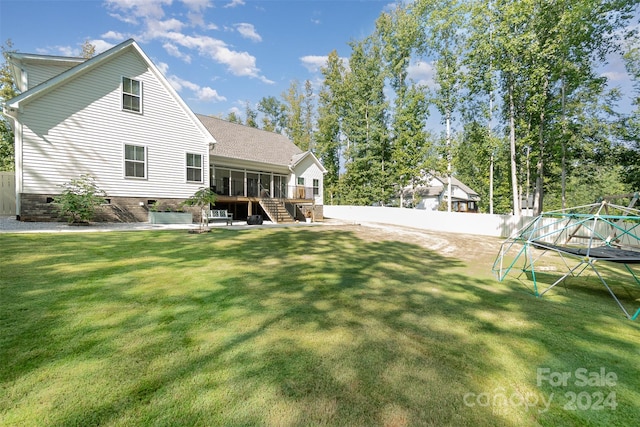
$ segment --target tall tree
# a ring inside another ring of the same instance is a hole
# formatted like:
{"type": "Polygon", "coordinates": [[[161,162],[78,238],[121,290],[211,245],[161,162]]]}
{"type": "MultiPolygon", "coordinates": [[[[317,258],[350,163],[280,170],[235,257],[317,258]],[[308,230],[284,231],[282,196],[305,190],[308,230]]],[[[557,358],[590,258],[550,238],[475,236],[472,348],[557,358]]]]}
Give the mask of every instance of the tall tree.
{"type": "Polygon", "coordinates": [[[324,178],[324,186],[325,204],[337,204],[340,200],[339,188],[341,148],[341,118],[344,110],[343,81],[346,72],[341,60],[334,49],[328,56],[327,63],[321,69],[324,79],[322,87],[319,93],[318,108],[317,130],[314,138],[316,142],[315,152],[327,171],[324,178]]]}
{"type": "Polygon", "coordinates": [[[242,122],[241,118],[239,116],[235,111],[230,111],[232,112],[229,112],[226,118],[226,120],[232,123],[236,123],[241,124],[242,122]]]}
{"type": "Polygon", "coordinates": [[[85,41],[82,45],[82,57],[86,59],[90,59],[94,56],[96,52],[96,48],[89,40],[85,40],[85,41]]]}
{"type": "MultiPolygon", "coordinates": [[[[426,89],[408,81],[408,70],[412,53],[419,44],[419,38],[424,35],[420,32],[420,20],[406,8],[398,7],[394,10],[381,15],[376,22],[376,30],[381,42],[385,68],[395,94],[391,128],[391,161],[389,179],[397,185],[397,191],[400,197],[400,207],[404,206],[404,188],[409,187],[415,188],[421,181],[422,172],[431,168],[428,164],[428,143],[430,139],[425,130],[426,120],[428,116],[428,103],[426,97],[426,89]]],[[[415,191],[411,191],[413,197],[412,204],[416,204],[415,191]]]]}
{"type": "Polygon", "coordinates": [[[272,96],[264,97],[259,101],[257,108],[263,115],[262,121],[264,130],[280,133],[282,133],[286,126],[286,107],[276,98],[272,96]]]}
{"type": "Polygon", "coordinates": [[[390,149],[387,118],[388,104],[384,95],[385,75],[380,66],[382,59],[380,45],[374,37],[368,37],[362,41],[350,43],[352,51],[349,61],[350,71],[345,78],[345,106],[342,129],[347,142],[344,181],[346,202],[361,205],[367,205],[373,203],[385,203],[389,198],[394,187],[388,178],[389,172],[390,149]]]}
{"type": "Polygon", "coordinates": [[[303,139],[302,146],[306,147],[306,150],[315,151],[314,128],[314,98],[313,89],[311,81],[307,80],[305,82],[302,110],[303,112],[302,116],[303,124],[303,139]]]}
{"type": "MultiPolygon", "coordinates": [[[[10,171],[14,170],[15,166],[14,133],[10,125],[7,121],[4,116],[0,115],[0,170],[5,171],[10,171]]],[[[0,101],[4,102],[9,100],[16,96],[18,92],[10,68],[8,54],[15,51],[12,42],[9,38],[1,48],[3,60],[3,64],[0,70],[0,101]]]]}
{"type": "Polygon", "coordinates": [[[256,111],[251,108],[251,104],[247,101],[246,100],[245,107],[245,125],[250,126],[248,127],[258,128],[257,116],[258,114],[256,111]]]}
{"type": "Polygon", "coordinates": [[[305,127],[303,121],[303,104],[304,96],[300,90],[300,83],[296,80],[291,80],[288,91],[282,94],[285,115],[284,120],[284,132],[292,141],[296,145],[303,150],[308,150],[308,139],[305,138],[305,127]]]}

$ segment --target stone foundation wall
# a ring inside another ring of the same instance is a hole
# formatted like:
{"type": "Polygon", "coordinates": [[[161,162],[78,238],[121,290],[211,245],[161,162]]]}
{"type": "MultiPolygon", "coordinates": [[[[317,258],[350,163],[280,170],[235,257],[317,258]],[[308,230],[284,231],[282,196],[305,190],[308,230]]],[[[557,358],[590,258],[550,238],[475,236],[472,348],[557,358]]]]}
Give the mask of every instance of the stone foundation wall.
{"type": "MultiPolygon", "coordinates": [[[[93,221],[98,222],[147,222],[150,203],[155,201],[163,208],[180,208],[187,212],[193,212],[194,222],[199,222],[201,214],[198,208],[186,207],[180,207],[180,203],[186,199],[159,199],[116,197],[107,197],[108,203],[98,207],[93,221]]],[[[54,194],[25,194],[20,194],[21,202],[21,212],[19,217],[20,221],[37,222],[63,222],[67,220],[59,214],[57,207],[53,202],[54,194]]]]}

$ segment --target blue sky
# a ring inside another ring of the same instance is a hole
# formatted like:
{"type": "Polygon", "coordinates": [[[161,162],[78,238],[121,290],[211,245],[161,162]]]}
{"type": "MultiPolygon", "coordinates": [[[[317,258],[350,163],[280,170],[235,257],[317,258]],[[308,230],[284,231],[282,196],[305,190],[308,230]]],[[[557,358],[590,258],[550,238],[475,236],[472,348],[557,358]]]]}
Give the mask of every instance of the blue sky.
{"type": "Polygon", "coordinates": [[[319,67],[334,48],[340,56],[346,57],[350,54],[349,40],[363,38],[373,31],[376,18],[393,3],[389,1],[365,0],[154,0],[0,0],[0,41],[12,40],[19,52],[71,56],[80,55],[82,42],[89,40],[100,52],[129,38],[134,38],[169,80],[189,106],[197,113],[226,116],[234,107],[243,114],[248,100],[254,109],[261,98],[268,96],[280,97],[294,78],[302,83],[307,79],[318,84],[321,78],[319,67]]]}
{"type": "MultiPolygon", "coordinates": [[[[243,116],[247,100],[255,110],[258,101],[265,96],[280,97],[294,78],[302,83],[308,79],[318,88],[322,77],[319,71],[327,56],[334,48],[344,59],[350,55],[349,41],[361,39],[372,33],[376,19],[382,12],[396,6],[392,0],[64,0],[0,0],[0,43],[11,39],[19,52],[79,56],[82,43],[88,39],[100,52],[129,38],[134,38],[164,74],[195,113],[226,116],[234,109],[243,116]]],[[[632,93],[632,87],[620,58],[611,56],[609,65],[603,65],[600,70],[609,77],[612,85],[622,88],[624,93],[632,93]]],[[[430,85],[433,69],[427,62],[421,61],[411,65],[410,75],[414,80],[430,85]]],[[[433,115],[430,121],[435,125],[438,121],[433,115]]]]}

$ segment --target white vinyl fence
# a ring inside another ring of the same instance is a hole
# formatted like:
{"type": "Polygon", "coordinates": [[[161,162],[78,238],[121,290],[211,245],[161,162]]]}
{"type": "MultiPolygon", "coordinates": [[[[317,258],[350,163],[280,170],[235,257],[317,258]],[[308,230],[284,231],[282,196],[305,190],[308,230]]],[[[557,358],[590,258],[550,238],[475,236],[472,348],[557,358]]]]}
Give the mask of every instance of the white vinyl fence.
{"type": "Polygon", "coordinates": [[[15,215],[16,211],[15,176],[15,172],[0,172],[0,215],[15,215]]]}
{"type": "Polygon", "coordinates": [[[508,237],[524,225],[533,220],[533,217],[522,217],[518,220],[512,215],[497,215],[466,213],[431,211],[415,209],[384,207],[358,206],[341,206],[323,205],[324,217],[343,220],[355,223],[361,223],[372,222],[404,226],[439,232],[456,233],[502,237],[508,237]]]}

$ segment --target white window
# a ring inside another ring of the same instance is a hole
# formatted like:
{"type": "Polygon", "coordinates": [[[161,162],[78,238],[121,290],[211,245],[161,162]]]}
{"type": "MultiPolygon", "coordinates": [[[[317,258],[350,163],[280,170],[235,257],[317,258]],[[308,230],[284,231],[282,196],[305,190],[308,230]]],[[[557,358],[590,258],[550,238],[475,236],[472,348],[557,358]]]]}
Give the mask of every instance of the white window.
{"type": "Polygon", "coordinates": [[[303,177],[298,177],[297,180],[297,185],[300,186],[304,186],[305,184],[305,178],[303,177]]]}
{"type": "Polygon", "coordinates": [[[319,194],[319,179],[313,179],[313,194],[314,196],[318,196],[319,194]]]}
{"type": "Polygon", "coordinates": [[[142,178],[146,178],[146,150],[144,146],[128,145],[125,145],[125,177],[142,178]]]}
{"type": "Polygon", "coordinates": [[[186,155],[186,171],[187,181],[194,182],[202,182],[202,167],[202,155],[198,154],[188,153],[186,155]]]}
{"type": "Polygon", "coordinates": [[[122,81],[122,106],[123,110],[127,111],[138,112],[138,113],[142,112],[142,82],[137,80],[131,79],[123,76],[122,81]]]}

